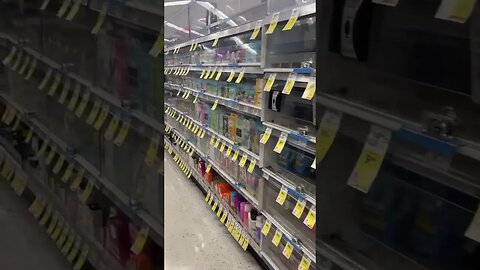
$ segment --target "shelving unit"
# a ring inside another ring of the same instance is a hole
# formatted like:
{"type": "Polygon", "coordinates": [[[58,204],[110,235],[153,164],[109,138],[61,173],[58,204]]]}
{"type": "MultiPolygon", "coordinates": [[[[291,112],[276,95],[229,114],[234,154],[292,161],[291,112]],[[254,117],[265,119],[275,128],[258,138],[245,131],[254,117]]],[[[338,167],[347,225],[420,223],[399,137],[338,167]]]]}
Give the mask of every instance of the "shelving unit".
{"type": "MultiPolygon", "coordinates": [[[[180,164],[187,164],[186,175],[195,179],[203,189],[215,193],[217,199],[220,194],[214,192],[222,181],[241,195],[261,221],[261,227],[257,227],[256,233],[251,232],[252,228],[241,219],[243,212],[238,209],[231,208],[230,214],[243,224],[250,237],[249,243],[257,245],[251,249],[272,269],[319,269],[316,264],[315,225],[315,191],[310,188],[306,191],[295,173],[277,171],[276,161],[279,155],[273,151],[278,141],[286,149],[278,151],[284,154],[291,147],[315,157],[315,130],[302,131],[301,126],[294,123],[288,127],[276,122],[279,116],[269,109],[269,93],[263,89],[271,74],[276,75],[274,89],[282,88],[293,74],[297,77],[293,82],[292,96],[301,96],[308,84],[315,83],[315,67],[293,66],[281,68],[268,65],[269,57],[265,50],[270,38],[266,33],[273,16],[267,16],[261,19],[236,26],[165,48],[165,124],[167,133],[165,150],[172,149],[173,155],[182,157],[180,164]],[[227,55],[237,54],[243,58],[232,61],[227,55]],[[267,143],[259,142],[268,129],[267,143]],[[300,209],[298,218],[291,214],[294,208],[300,209]],[[286,140],[278,139],[284,133],[288,136],[286,140]],[[211,176],[219,182],[210,183],[211,176]],[[256,180],[252,182],[244,180],[249,177],[256,180]],[[313,228],[308,228],[307,223],[313,228]]],[[[295,9],[299,11],[298,21],[315,16],[315,2],[295,9]]],[[[279,13],[278,33],[291,16],[292,11],[286,9],[279,13]]],[[[314,174],[313,157],[306,166],[306,170],[314,174]]],[[[304,99],[307,105],[314,109],[314,100],[304,99]]],[[[232,207],[233,203],[222,200],[223,207],[232,207]]],[[[316,122],[313,118],[309,128],[315,128],[316,122]]],[[[313,90],[312,98],[315,92],[315,85],[308,90],[313,90]]],[[[294,27],[289,32],[298,30],[294,27]]]]}
{"type": "MultiPolygon", "coordinates": [[[[111,47],[114,52],[116,48],[110,40],[119,32],[130,34],[122,40],[135,40],[137,47],[132,43],[124,47],[143,57],[146,67],[138,66],[138,70],[128,70],[136,76],[143,76],[155,68],[155,63],[162,63],[156,58],[163,43],[163,7],[139,1],[131,1],[127,4],[120,1],[70,1],[41,1],[30,1],[19,7],[11,8],[20,3],[1,3],[6,13],[15,14],[16,22],[26,22],[28,29],[21,23],[10,28],[0,25],[0,56],[2,64],[0,103],[2,119],[2,145],[11,156],[15,156],[18,167],[28,178],[27,188],[37,197],[49,202],[71,228],[81,241],[68,238],[68,231],[57,225],[60,234],[55,236],[61,249],[62,232],[67,234],[65,242],[69,239],[82,244],[79,248],[78,255],[84,251],[88,262],[76,265],[77,254],[71,258],[68,253],[64,253],[66,259],[74,262],[74,269],[96,269],[127,269],[131,263],[149,269],[163,264],[162,258],[164,233],[162,209],[163,195],[163,149],[160,143],[163,139],[163,115],[159,115],[155,110],[162,112],[163,99],[159,108],[152,109],[152,104],[113,90],[99,80],[98,72],[107,77],[115,72],[102,66],[104,52],[92,45],[111,47]],[[62,40],[61,36],[54,36],[58,32],[65,32],[65,36],[72,35],[83,38],[84,43],[73,37],[69,40],[62,40]],[[67,7],[64,16],[59,14],[62,7],[67,7]],[[66,16],[75,9],[79,8],[71,18],[66,16]],[[16,13],[24,9],[30,12],[16,13]]],[[[42,212],[48,207],[45,202],[40,209],[42,220],[49,221],[50,217],[42,212]]],[[[139,85],[129,85],[133,89],[138,90],[139,85]]],[[[120,65],[113,67],[118,70],[120,65]]]]}

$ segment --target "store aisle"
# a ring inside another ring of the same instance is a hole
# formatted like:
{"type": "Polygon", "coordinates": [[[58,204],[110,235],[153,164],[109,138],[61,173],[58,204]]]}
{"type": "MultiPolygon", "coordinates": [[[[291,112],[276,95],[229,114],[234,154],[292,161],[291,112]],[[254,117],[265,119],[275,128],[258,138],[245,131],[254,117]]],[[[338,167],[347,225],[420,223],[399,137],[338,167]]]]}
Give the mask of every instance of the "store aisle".
{"type": "Polygon", "coordinates": [[[15,269],[60,270],[72,269],[66,260],[58,250],[54,243],[40,226],[34,219],[28,211],[29,206],[26,201],[16,196],[13,191],[6,182],[0,180],[0,269],[15,269]]]}
{"type": "Polygon", "coordinates": [[[230,235],[224,226],[218,220],[215,215],[206,204],[202,193],[192,180],[186,178],[170,156],[166,155],[165,162],[165,247],[165,270],[218,270],[222,269],[237,270],[256,270],[261,268],[250,253],[243,251],[238,244],[230,235]]]}

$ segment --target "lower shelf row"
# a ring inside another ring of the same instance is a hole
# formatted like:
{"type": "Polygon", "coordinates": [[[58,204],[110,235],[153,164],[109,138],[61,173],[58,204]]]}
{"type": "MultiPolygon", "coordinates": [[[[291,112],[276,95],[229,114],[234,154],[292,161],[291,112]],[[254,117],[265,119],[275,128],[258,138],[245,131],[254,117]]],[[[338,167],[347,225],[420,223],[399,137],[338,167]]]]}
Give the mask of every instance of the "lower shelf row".
{"type": "Polygon", "coordinates": [[[301,252],[296,243],[284,235],[283,231],[266,218],[264,214],[258,211],[224,179],[218,178],[213,179],[205,176],[210,173],[212,167],[199,158],[192,157],[191,152],[183,151],[181,147],[177,145],[175,141],[171,142],[165,138],[165,150],[172,155],[174,159],[187,177],[193,176],[207,193],[205,200],[218,217],[220,222],[224,223],[228,230],[245,251],[249,246],[273,269],[299,269],[304,270],[316,268],[309,257],[301,252]]]}

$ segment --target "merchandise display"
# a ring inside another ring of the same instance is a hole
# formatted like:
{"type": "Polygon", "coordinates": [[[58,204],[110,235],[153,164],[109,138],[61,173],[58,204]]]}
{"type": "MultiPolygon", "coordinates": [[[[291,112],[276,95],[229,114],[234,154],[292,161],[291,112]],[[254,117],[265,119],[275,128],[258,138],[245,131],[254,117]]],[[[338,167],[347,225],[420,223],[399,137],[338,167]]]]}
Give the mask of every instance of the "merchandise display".
{"type": "Polygon", "coordinates": [[[1,156],[0,170],[4,180],[9,181],[17,194],[31,203],[30,210],[54,241],[74,269],[122,269],[153,270],[163,264],[162,252],[163,245],[163,149],[160,142],[163,138],[163,78],[160,74],[163,67],[163,58],[158,56],[155,39],[162,30],[163,13],[142,10],[141,0],[126,4],[121,1],[51,1],[1,2],[0,21],[0,55],[3,70],[0,74],[1,156]],[[146,13],[145,20],[139,21],[134,18],[146,13]]]}
{"type": "Polygon", "coordinates": [[[480,7],[476,1],[440,1],[414,0],[376,1],[321,1],[317,63],[318,69],[322,70],[317,93],[317,117],[320,121],[317,139],[317,211],[322,221],[317,224],[318,237],[317,242],[346,259],[334,260],[345,269],[393,270],[402,269],[477,269],[479,265],[479,193],[478,184],[480,153],[478,142],[478,107],[475,94],[478,81],[476,59],[480,7]]]}
{"type": "MultiPolygon", "coordinates": [[[[315,2],[310,2],[300,7],[293,1],[284,1],[277,9],[267,13],[262,3],[241,14],[246,18],[255,18],[250,21],[237,24],[234,17],[221,23],[219,28],[197,38],[185,40],[165,47],[165,122],[166,128],[165,149],[174,159],[188,178],[195,179],[206,194],[205,201],[243,249],[250,250],[271,269],[321,269],[316,264],[315,138],[316,124],[314,99],[315,91],[315,2]],[[257,9],[265,12],[262,18],[252,11],[257,9]],[[272,27],[274,33],[268,33],[272,27]]],[[[182,23],[179,15],[165,24],[182,23]]],[[[191,3],[187,10],[194,11],[197,3],[191,3]]]]}

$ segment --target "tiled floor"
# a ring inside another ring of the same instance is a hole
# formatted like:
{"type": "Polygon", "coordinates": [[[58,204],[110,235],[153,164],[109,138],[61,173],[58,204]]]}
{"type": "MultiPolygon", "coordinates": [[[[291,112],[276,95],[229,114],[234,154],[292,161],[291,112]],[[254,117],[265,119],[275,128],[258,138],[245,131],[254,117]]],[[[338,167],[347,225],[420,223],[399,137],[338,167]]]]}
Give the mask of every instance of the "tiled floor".
{"type": "Polygon", "coordinates": [[[165,259],[165,270],[218,270],[222,269],[237,270],[256,270],[261,268],[250,253],[244,252],[228,232],[225,226],[221,224],[214,214],[204,201],[203,195],[199,188],[193,183],[194,179],[187,179],[169,155],[165,156],[165,259]]]}
{"type": "Polygon", "coordinates": [[[26,201],[16,196],[14,192],[5,181],[0,181],[0,269],[15,269],[56,270],[65,270],[73,268],[63,256],[57,248],[55,244],[48,236],[45,231],[28,211],[29,206],[26,201]]]}

